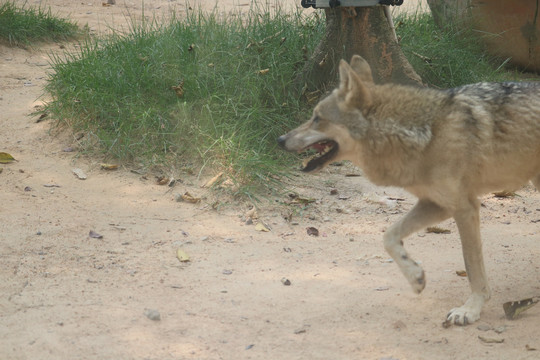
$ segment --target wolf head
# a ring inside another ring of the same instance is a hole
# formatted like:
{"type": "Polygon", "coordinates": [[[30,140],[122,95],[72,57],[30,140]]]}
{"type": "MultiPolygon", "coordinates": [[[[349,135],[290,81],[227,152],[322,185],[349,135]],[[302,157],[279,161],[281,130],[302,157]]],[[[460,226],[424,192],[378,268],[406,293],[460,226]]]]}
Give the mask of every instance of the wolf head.
{"type": "Polygon", "coordinates": [[[364,113],[370,106],[372,101],[370,88],[374,86],[371,69],[367,62],[356,54],[352,59],[350,65],[342,59],[339,65],[340,85],[327,97],[317,104],[313,112],[311,119],[302,125],[277,139],[278,144],[286,150],[290,151],[303,152],[311,149],[315,151],[315,156],[305,162],[302,171],[309,172],[321,169],[332,162],[343,160],[350,160],[356,163],[360,151],[358,143],[353,139],[361,134],[365,122],[364,113]]]}

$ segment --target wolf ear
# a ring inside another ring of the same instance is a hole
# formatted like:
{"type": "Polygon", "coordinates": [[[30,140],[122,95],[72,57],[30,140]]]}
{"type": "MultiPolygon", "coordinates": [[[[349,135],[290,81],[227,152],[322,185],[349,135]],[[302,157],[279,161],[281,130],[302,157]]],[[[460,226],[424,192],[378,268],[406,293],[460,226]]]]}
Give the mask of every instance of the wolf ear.
{"type": "Polygon", "coordinates": [[[371,85],[375,82],[373,82],[372,72],[370,66],[367,61],[358,55],[353,55],[350,63],[352,68],[359,76],[362,81],[371,85]]]}
{"type": "MultiPolygon", "coordinates": [[[[363,81],[358,73],[345,61],[341,60],[339,65],[340,81],[340,86],[337,93],[344,98],[346,104],[351,107],[362,109],[370,105],[371,103],[371,94],[369,89],[363,81]]],[[[371,76],[371,71],[368,72],[371,76]]]]}

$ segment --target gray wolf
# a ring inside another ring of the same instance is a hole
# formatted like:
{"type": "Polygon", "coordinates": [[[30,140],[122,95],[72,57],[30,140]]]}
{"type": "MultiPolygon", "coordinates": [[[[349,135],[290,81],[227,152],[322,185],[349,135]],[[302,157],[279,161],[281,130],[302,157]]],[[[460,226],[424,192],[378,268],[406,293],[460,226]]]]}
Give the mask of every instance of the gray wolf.
{"type": "Polygon", "coordinates": [[[317,155],[306,163],[303,170],[307,172],[318,170],[334,161],[349,160],[361,168],[368,179],[377,185],[402,187],[417,197],[419,202],[401,219],[384,233],[384,246],[416,292],[420,293],[426,285],[424,270],[407,254],[402,240],[412,233],[451,217],[455,219],[460,235],[465,265],[472,293],[463,305],[450,310],[444,324],[466,325],[478,321],[484,303],[491,297],[483,261],[479,214],[480,202],[477,197],[484,193],[503,190],[514,190],[531,180],[538,190],[540,185],[540,85],[535,83],[479,83],[446,90],[440,90],[391,84],[374,85],[370,66],[361,56],[354,56],[350,64],[342,60],[339,66],[340,84],[330,95],[317,104],[309,121],[279,138],[278,143],[287,151],[302,151],[313,148],[317,155]]]}

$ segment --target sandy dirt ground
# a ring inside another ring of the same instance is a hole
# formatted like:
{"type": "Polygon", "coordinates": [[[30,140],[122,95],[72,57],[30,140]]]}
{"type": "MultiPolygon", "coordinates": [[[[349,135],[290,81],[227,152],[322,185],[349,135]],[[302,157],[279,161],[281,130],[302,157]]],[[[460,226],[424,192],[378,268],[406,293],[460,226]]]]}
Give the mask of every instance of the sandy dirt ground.
{"type": "MultiPolygon", "coordinates": [[[[69,134],[52,134],[48,120],[37,123],[32,113],[45,86],[50,51],[60,51],[58,43],[28,50],[0,46],[0,151],[10,152],[18,161],[0,166],[0,338],[0,359],[383,359],[387,360],[448,359],[540,359],[540,306],[534,307],[512,322],[504,317],[502,303],[540,295],[540,194],[530,186],[520,189],[517,197],[501,199],[490,196],[483,197],[482,218],[486,264],[494,297],[484,308],[482,320],[472,326],[443,328],[441,324],[447,311],[465,300],[469,291],[467,279],[455,273],[464,268],[456,226],[451,220],[439,225],[450,234],[417,233],[405,242],[412,256],[424,266],[429,284],[420,296],[416,296],[382,247],[382,231],[414,205],[414,199],[400,190],[372,187],[356,168],[336,165],[317,175],[296,175],[290,190],[316,201],[306,208],[296,204],[273,206],[272,200],[259,204],[258,215],[271,231],[263,232],[247,222],[248,204],[229,202],[216,211],[212,209],[213,195],[200,187],[208,178],[187,178],[173,188],[157,185],[151,174],[146,179],[127,167],[111,173],[100,169],[101,160],[62,150],[77,143],[69,134]],[[187,191],[204,198],[200,204],[176,203],[175,194],[187,191]],[[83,181],[73,176],[72,168],[81,168],[89,177],[83,181]],[[182,264],[176,256],[180,248],[192,259],[182,264]],[[320,236],[308,236],[307,227],[317,227],[320,236]],[[88,236],[91,230],[104,236],[100,239],[88,236]]],[[[116,6],[103,7],[101,1],[28,1],[28,5],[49,4],[54,13],[65,15],[99,33],[125,25],[128,14],[141,16],[141,2],[117,0],[116,6]]],[[[184,1],[146,1],[145,13],[166,14],[173,10],[180,16],[185,9],[184,1]]],[[[223,1],[220,10],[243,8],[247,5],[223,1]]],[[[276,200],[283,203],[292,200],[286,195],[276,200]]]]}

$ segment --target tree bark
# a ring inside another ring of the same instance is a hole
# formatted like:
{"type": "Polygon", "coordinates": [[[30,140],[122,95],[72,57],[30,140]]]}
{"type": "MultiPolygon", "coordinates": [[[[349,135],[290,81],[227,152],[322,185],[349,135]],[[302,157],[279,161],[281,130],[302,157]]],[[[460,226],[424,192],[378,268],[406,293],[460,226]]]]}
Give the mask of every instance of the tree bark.
{"type": "Polygon", "coordinates": [[[326,33],[311,57],[307,62],[301,74],[297,80],[298,84],[304,89],[304,93],[318,92],[323,93],[335,85],[338,73],[338,66],[340,59],[350,60],[353,55],[357,54],[363,57],[371,66],[375,83],[393,82],[405,84],[421,84],[421,80],[407,60],[401,50],[388,23],[382,6],[375,7],[342,7],[325,9],[326,17],[326,33]]]}

